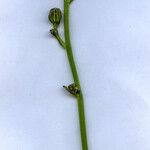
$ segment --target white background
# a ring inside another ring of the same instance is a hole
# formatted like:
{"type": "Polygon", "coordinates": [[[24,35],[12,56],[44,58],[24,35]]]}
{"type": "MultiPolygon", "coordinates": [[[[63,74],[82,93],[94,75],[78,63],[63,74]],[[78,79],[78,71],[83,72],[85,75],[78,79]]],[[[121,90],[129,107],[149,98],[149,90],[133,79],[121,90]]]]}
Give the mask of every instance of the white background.
{"type": "MultiPolygon", "coordinates": [[[[150,85],[150,0],[75,0],[71,7],[71,36],[73,47],[75,57],[85,98],[85,106],[89,146],[89,150],[150,150],[150,91],[149,93],[150,85]]],[[[58,45],[57,41],[48,34],[51,27],[47,17],[50,8],[55,7],[61,7],[63,10],[63,0],[0,0],[0,150],[81,150],[81,148],[76,100],[70,96],[63,90],[62,85],[67,85],[72,83],[72,79],[65,51],[58,45]]],[[[60,32],[63,37],[63,26],[60,26],[60,32]]]]}

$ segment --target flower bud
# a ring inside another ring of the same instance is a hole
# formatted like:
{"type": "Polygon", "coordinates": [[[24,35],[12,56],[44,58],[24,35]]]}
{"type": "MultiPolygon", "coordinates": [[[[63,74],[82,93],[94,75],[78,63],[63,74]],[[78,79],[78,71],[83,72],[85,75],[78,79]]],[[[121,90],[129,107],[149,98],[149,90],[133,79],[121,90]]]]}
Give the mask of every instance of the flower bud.
{"type": "Polygon", "coordinates": [[[57,29],[51,29],[50,32],[52,35],[56,37],[58,34],[58,33],[57,29]]]}
{"type": "Polygon", "coordinates": [[[49,13],[49,17],[48,15],[49,20],[53,25],[57,27],[60,23],[62,16],[61,10],[58,8],[52,8],[49,13]]]}
{"type": "Polygon", "coordinates": [[[69,93],[75,96],[77,96],[80,92],[80,90],[78,86],[74,83],[73,83],[68,86],[63,86],[69,93]]]}

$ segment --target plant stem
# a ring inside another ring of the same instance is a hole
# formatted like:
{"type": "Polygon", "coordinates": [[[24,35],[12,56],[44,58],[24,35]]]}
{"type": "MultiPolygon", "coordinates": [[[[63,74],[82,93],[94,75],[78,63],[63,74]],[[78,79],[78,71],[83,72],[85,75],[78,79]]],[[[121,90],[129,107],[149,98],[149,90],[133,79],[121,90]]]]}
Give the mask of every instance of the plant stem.
{"type": "Polygon", "coordinates": [[[70,2],[69,4],[68,0],[64,0],[64,25],[65,39],[66,49],[67,55],[69,62],[73,77],[74,81],[74,83],[78,86],[80,90],[80,94],[76,97],[77,99],[78,107],[79,119],[80,125],[80,129],[82,145],[82,150],[88,150],[87,136],[86,133],[86,124],[85,120],[84,105],[83,96],[81,88],[79,79],[75,63],[73,55],[71,43],[70,38],[69,21],[69,12],[70,2]]]}
{"type": "Polygon", "coordinates": [[[65,49],[65,47],[66,47],[64,42],[59,35],[58,33],[56,36],[56,38],[57,40],[61,46],[65,49]]]}
{"type": "Polygon", "coordinates": [[[57,28],[55,26],[54,29],[56,32],[55,37],[61,46],[65,49],[66,45],[65,47],[65,42],[62,40],[60,36],[57,28]]]}
{"type": "Polygon", "coordinates": [[[65,47],[65,43],[60,36],[58,30],[56,26],[54,26],[53,29],[50,30],[50,33],[54,36],[61,46],[65,49],[66,45],[65,47]]]}

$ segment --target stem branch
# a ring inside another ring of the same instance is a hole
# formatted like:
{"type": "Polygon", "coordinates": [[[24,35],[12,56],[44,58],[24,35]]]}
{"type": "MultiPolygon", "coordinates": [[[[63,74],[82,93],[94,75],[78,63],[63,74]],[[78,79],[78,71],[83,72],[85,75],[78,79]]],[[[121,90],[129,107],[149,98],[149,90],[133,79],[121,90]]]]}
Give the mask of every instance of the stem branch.
{"type": "Polygon", "coordinates": [[[56,38],[57,40],[61,46],[65,49],[66,47],[65,43],[61,38],[59,34],[56,36],[56,38]]]}
{"type": "Polygon", "coordinates": [[[61,46],[65,49],[66,47],[65,43],[60,36],[57,28],[55,27],[53,27],[55,28],[50,30],[51,34],[55,37],[61,46]]]}

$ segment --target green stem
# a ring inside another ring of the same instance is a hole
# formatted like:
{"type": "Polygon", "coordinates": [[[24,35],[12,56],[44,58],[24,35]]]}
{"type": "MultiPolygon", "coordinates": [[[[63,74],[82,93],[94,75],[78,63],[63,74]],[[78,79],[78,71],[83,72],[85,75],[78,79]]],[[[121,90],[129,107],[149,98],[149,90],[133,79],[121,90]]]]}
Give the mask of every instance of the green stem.
{"type": "Polygon", "coordinates": [[[56,26],[54,26],[54,28],[50,30],[51,34],[55,37],[61,46],[65,49],[66,47],[65,43],[60,36],[58,30],[56,26]]]}
{"type": "Polygon", "coordinates": [[[61,38],[59,34],[58,35],[57,33],[56,38],[61,46],[65,49],[66,48],[65,43],[61,38]]]}
{"type": "Polygon", "coordinates": [[[69,21],[69,10],[70,2],[68,0],[64,0],[64,25],[65,39],[66,49],[67,55],[71,69],[74,81],[74,83],[78,86],[80,90],[80,94],[77,97],[78,109],[79,115],[80,129],[82,145],[82,150],[88,150],[87,136],[86,133],[86,124],[85,120],[84,105],[83,96],[81,88],[79,79],[75,63],[72,51],[71,43],[70,38],[69,21]]]}

